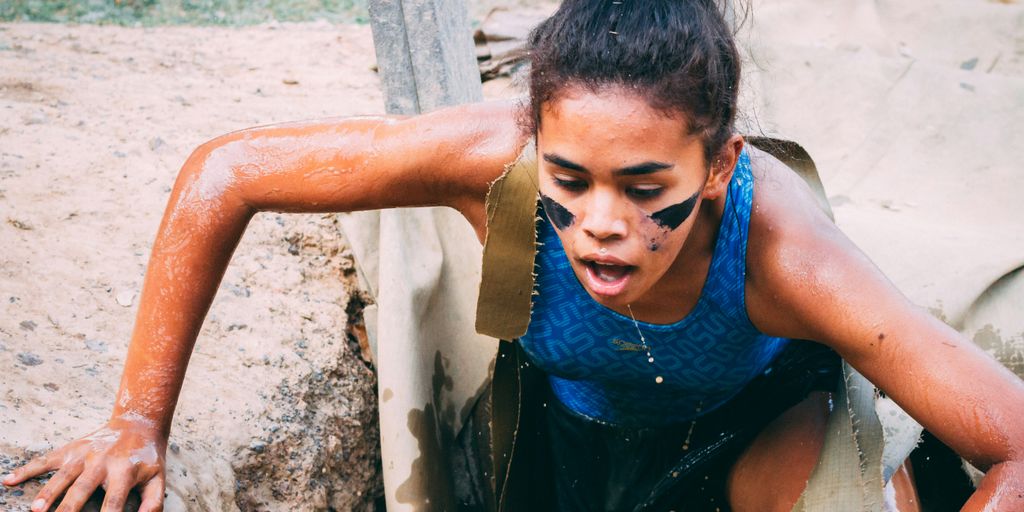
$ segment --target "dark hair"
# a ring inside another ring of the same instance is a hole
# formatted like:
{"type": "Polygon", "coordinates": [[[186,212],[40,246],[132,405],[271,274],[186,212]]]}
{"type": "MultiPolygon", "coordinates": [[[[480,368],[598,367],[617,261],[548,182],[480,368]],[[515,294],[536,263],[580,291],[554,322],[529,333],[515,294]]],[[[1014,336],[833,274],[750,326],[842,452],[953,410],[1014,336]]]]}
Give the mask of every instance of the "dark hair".
{"type": "Polygon", "coordinates": [[[740,64],[732,33],[714,0],[564,0],[556,13],[532,30],[528,42],[531,65],[529,85],[532,114],[527,122],[534,133],[540,126],[541,105],[556,99],[566,86],[582,86],[593,91],[609,86],[623,86],[641,93],[653,107],[668,113],[680,112],[686,114],[691,134],[700,134],[703,140],[706,163],[710,163],[731,135],[736,111],[740,64]]]}

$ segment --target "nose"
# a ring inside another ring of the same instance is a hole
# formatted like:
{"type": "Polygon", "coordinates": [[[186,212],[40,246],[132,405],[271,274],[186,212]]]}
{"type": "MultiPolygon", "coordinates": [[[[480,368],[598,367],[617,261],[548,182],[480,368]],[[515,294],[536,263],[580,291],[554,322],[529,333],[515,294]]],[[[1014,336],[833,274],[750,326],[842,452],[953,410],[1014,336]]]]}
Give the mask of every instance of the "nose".
{"type": "Polygon", "coordinates": [[[589,236],[600,241],[619,239],[625,238],[628,232],[628,224],[622,212],[622,202],[616,193],[594,190],[580,225],[582,230],[589,236]]]}

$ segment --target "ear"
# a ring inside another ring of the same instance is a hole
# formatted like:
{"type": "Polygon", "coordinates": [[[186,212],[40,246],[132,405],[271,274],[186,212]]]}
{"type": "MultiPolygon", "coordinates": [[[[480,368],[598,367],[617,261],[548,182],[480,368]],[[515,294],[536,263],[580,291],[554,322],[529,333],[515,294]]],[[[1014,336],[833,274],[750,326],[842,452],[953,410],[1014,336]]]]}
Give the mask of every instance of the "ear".
{"type": "Polygon", "coordinates": [[[712,160],[707,180],[702,195],[704,199],[715,200],[724,195],[732,178],[733,172],[745,143],[743,137],[737,134],[730,137],[716,156],[712,160]]]}

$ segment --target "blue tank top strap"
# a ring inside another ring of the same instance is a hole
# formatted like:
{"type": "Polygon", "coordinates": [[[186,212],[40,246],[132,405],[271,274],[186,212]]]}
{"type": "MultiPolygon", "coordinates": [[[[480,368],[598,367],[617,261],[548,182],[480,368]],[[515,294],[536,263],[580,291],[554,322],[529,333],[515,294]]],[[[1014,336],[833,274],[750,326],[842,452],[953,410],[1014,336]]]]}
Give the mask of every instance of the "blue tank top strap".
{"type": "Polygon", "coordinates": [[[740,155],[727,190],[724,209],[711,263],[703,292],[704,299],[732,318],[741,321],[752,330],[756,330],[747,316],[745,301],[745,290],[746,258],[749,223],[753,196],[753,177],[751,173],[749,156],[744,149],[740,155]]]}

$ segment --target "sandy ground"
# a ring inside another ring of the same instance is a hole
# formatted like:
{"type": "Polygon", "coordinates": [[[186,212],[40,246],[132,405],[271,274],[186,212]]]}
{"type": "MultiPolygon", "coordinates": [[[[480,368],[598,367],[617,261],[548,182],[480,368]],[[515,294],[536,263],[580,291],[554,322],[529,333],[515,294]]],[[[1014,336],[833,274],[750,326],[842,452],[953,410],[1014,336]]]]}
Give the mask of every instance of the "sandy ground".
{"type": "MultiPolygon", "coordinates": [[[[380,113],[383,107],[369,26],[306,23],[237,28],[132,28],[30,24],[0,24],[0,318],[0,472],[5,472],[31,456],[87,433],[106,418],[117,385],[152,239],[179,166],[197,145],[217,135],[249,126],[302,119],[380,113]]],[[[217,510],[309,495],[288,486],[302,486],[303,473],[333,473],[319,482],[312,507],[366,508],[381,491],[374,373],[360,356],[345,309],[358,293],[351,260],[334,216],[267,214],[254,218],[228,270],[196,346],[175,419],[169,463],[168,507],[217,510]],[[337,445],[326,451],[337,461],[303,460],[323,451],[323,443],[337,445]],[[295,451],[307,466],[299,471],[272,458],[295,459],[295,451]],[[304,428],[322,439],[301,443],[304,428]]],[[[24,507],[39,485],[30,483],[15,491],[0,490],[0,509],[24,507]]],[[[488,97],[513,94],[506,81],[487,83],[488,97]]]]}
{"type": "MultiPolygon", "coordinates": [[[[86,433],[106,418],[118,379],[150,244],[178,167],[197,144],[222,133],[256,124],[382,111],[369,27],[316,23],[238,28],[128,28],[0,23],[0,375],[0,472],[32,455],[86,433]]],[[[1022,180],[1018,162],[1024,66],[1021,6],[976,0],[936,3],[928,15],[897,2],[879,2],[878,12],[857,19],[848,6],[809,11],[798,1],[779,2],[756,11],[761,27],[796,21],[801,30],[771,31],[751,68],[757,126],[801,140],[817,159],[841,225],[915,301],[937,311],[954,303],[965,277],[979,274],[975,267],[950,262],[984,262],[996,270],[999,251],[1019,254],[1022,180]],[[979,248],[956,258],[948,249],[966,245],[979,248]]],[[[253,221],[232,263],[197,344],[176,417],[169,456],[168,509],[220,510],[232,507],[259,508],[301,497],[304,508],[368,509],[380,489],[374,372],[360,357],[345,311],[356,291],[350,258],[333,216],[261,214],[253,221]]],[[[0,490],[0,509],[23,510],[39,484],[31,483],[15,491],[0,490]]],[[[488,97],[513,93],[504,82],[485,86],[488,97]]]]}
{"type": "MultiPolygon", "coordinates": [[[[150,244],[178,167],[196,145],[218,134],[256,124],[382,111],[369,27],[313,24],[230,29],[212,28],[127,29],[111,27],[12,24],[0,26],[0,250],[0,373],[0,469],[5,472],[31,455],[85,434],[107,417],[129,335],[150,244]]],[[[333,368],[332,387],[323,390],[334,402],[338,449],[339,469],[345,489],[326,491],[319,505],[362,507],[381,489],[376,447],[375,378],[347,338],[345,308],[352,293],[351,262],[333,216],[262,214],[253,221],[224,280],[196,348],[175,421],[169,465],[169,507],[220,510],[236,502],[234,477],[272,472],[257,461],[283,427],[320,418],[275,418],[267,402],[281,402],[287,409],[314,399],[288,389],[309,391],[310,368],[333,368]],[[205,474],[185,476],[189,468],[206,468],[205,474]]],[[[39,486],[30,483],[22,490],[0,491],[0,508],[21,508],[39,486]]]]}

